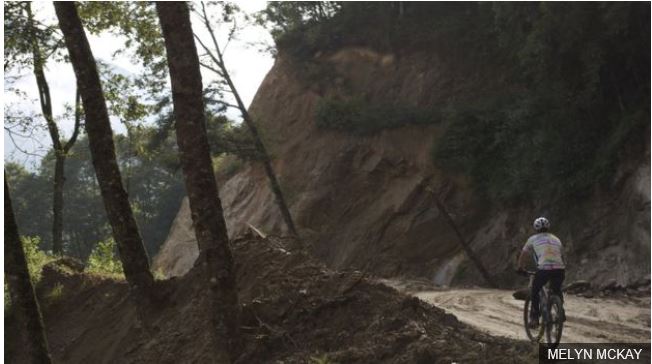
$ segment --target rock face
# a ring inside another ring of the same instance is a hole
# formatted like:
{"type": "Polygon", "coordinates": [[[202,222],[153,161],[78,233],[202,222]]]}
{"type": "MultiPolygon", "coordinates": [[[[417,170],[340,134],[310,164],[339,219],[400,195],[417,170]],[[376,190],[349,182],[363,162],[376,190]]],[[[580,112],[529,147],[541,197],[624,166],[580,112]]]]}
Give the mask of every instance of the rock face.
{"type": "MultiPolygon", "coordinates": [[[[453,65],[431,54],[381,54],[365,48],[347,48],[331,54],[315,56],[314,63],[327,66],[332,75],[326,83],[312,83],[300,75],[297,66],[280,57],[261,85],[251,107],[274,160],[274,166],[301,234],[312,246],[314,253],[334,268],[352,267],[384,276],[402,275],[424,277],[442,285],[482,282],[458,246],[457,238],[436,207],[430,189],[440,197],[463,233],[483,262],[501,284],[513,284],[519,279],[512,274],[512,265],[530,231],[531,221],[543,211],[536,208],[500,210],[482,203],[475,195],[466,177],[446,175],[433,164],[430,151],[444,127],[439,125],[401,127],[362,137],[316,127],[315,110],[320,98],[345,93],[358,95],[377,103],[389,102],[406,106],[444,105],[453,100],[457,102],[481,98],[496,89],[511,86],[486,75],[500,71],[502,66],[478,60],[459,60],[466,65],[453,65]]],[[[550,217],[555,231],[569,249],[569,276],[584,279],[616,278],[622,285],[650,274],[650,170],[648,145],[647,156],[623,165],[609,191],[598,191],[574,210],[550,217]]],[[[246,163],[234,176],[218,179],[230,236],[242,234],[252,224],[266,233],[283,234],[284,227],[261,166],[246,163]]],[[[190,269],[197,254],[188,205],[185,200],[153,267],[168,275],[181,275],[190,269]]]]}

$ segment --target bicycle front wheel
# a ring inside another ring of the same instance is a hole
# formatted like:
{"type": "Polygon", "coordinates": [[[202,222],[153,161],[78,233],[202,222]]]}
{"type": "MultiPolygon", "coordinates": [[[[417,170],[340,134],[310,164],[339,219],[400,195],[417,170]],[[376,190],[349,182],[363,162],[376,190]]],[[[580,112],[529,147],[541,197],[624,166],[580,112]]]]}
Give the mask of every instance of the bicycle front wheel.
{"type": "Polygon", "coordinates": [[[526,333],[529,339],[533,342],[540,342],[543,336],[544,332],[544,325],[540,325],[535,329],[530,328],[530,310],[531,302],[530,298],[526,298],[523,311],[524,315],[524,325],[526,333]]]}
{"type": "Polygon", "coordinates": [[[564,319],[565,315],[561,298],[556,295],[551,295],[549,303],[549,318],[547,323],[546,321],[546,335],[547,343],[552,346],[556,346],[560,342],[562,334],[563,328],[564,319]]]}

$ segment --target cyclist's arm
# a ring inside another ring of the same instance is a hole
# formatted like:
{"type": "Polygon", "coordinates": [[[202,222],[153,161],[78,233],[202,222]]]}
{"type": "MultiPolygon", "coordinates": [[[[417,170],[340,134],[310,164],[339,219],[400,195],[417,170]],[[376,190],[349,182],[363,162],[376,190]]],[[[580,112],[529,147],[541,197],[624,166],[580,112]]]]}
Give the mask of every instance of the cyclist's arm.
{"type": "Polygon", "coordinates": [[[525,250],[522,250],[519,257],[518,262],[518,269],[521,270],[525,270],[526,268],[527,263],[529,259],[530,254],[529,251],[525,250]]]}
{"type": "Polygon", "coordinates": [[[531,253],[531,246],[528,241],[521,250],[518,261],[518,269],[521,270],[525,270],[527,265],[528,260],[530,259],[531,253]]]}

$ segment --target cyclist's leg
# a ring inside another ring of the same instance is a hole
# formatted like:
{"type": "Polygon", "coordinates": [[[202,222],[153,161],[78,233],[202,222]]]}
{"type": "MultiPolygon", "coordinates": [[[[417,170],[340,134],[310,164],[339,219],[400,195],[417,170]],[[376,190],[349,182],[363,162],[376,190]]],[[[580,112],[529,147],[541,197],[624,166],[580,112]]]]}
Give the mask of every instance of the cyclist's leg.
{"type": "Polygon", "coordinates": [[[539,316],[540,312],[539,311],[540,299],[539,292],[548,280],[548,277],[545,270],[538,270],[534,278],[532,283],[531,296],[531,306],[530,317],[532,321],[538,321],[539,316]]]}
{"type": "MultiPolygon", "coordinates": [[[[562,286],[565,276],[565,269],[558,269],[556,270],[552,270],[550,276],[550,287],[552,292],[560,298],[563,306],[563,301],[562,286]]],[[[562,321],[566,321],[565,313],[562,306],[560,313],[560,317],[562,321]]]]}
{"type": "Polygon", "coordinates": [[[550,270],[550,287],[553,293],[559,296],[563,303],[562,285],[565,277],[565,270],[563,269],[550,270]]]}

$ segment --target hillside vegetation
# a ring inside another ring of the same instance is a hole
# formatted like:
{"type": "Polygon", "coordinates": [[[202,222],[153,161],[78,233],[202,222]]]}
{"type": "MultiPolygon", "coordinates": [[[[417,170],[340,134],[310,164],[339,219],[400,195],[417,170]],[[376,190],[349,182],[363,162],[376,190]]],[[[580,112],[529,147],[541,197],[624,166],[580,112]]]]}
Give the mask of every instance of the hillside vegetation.
{"type": "Polygon", "coordinates": [[[367,135],[403,125],[445,123],[447,130],[433,149],[433,162],[447,170],[470,175],[478,190],[497,203],[519,204],[544,196],[562,200],[587,197],[596,181],[605,182],[614,174],[617,163],[626,153],[638,155],[649,141],[650,55],[648,51],[650,36],[649,4],[637,3],[603,3],[599,5],[580,3],[535,3],[405,4],[391,6],[373,3],[355,4],[342,3],[324,14],[306,5],[303,17],[283,12],[284,4],[277,4],[273,19],[278,25],[275,35],[280,51],[289,55],[304,67],[304,76],[312,82],[319,70],[328,72],[328,68],[313,61],[313,55],[350,46],[366,46],[381,52],[400,55],[415,52],[441,55],[453,67],[465,68],[476,62],[509,65],[488,77],[499,78],[506,86],[472,102],[451,100],[437,105],[401,105],[395,100],[387,103],[366,99],[364,93],[347,90],[320,102],[316,116],[317,126],[367,135]]]}

